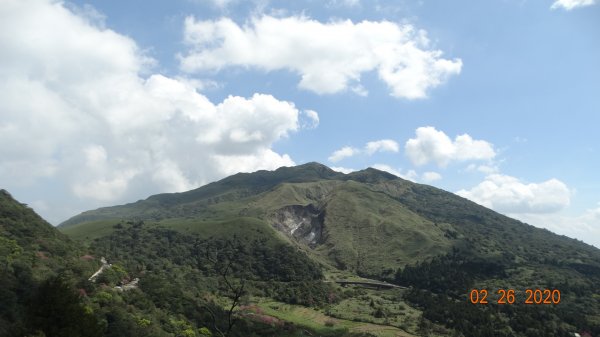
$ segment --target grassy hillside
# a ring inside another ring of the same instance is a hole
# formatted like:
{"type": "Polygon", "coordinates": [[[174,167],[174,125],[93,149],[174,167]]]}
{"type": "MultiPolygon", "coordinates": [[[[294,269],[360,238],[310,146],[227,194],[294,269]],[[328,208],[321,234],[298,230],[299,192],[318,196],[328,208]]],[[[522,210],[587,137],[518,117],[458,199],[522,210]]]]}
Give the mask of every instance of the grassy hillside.
{"type": "MultiPolygon", "coordinates": [[[[252,174],[239,174],[190,192],[158,195],[136,203],[86,212],[67,221],[59,227],[63,232],[75,238],[87,241],[110,234],[114,225],[122,220],[141,219],[152,225],[208,235],[216,231],[228,235],[248,231],[247,227],[265,226],[277,228],[278,214],[288,206],[310,207],[318,218],[313,224],[318,238],[309,249],[302,247],[320,261],[330,264],[339,269],[370,275],[378,275],[409,263],[449,252],[452,240],[445,236],[444,228],[438,228],[430,221],[418,215],[389,196],[374,189],[374,184],[398,179],[384,172],[371,169],[346,175],[332,171],[324,166],[316,164],[308,164],[293,168],[282,168],[273,172],[259,172],[252,174]],[[221,224],[235,224],[235,226],[221,226],[221,224]]],[[[283,230],[281,234],[268,233],[281,236],[302,246],[303,241],[283,230]]]]}
{"type": "Polygon", "coordinates": [[[64,228],[84,222],[110,218],[133,218],[158,220],[168,218],[190,216],[199,217],[202,213],[198,214],[197,211],[205,207],[220,203],[242,199],[266,191],[283,182],[301,182],[325,180],[343,177],[343,174],[335,172],[324,166],[310,163],[302,166],[281,168],[272,172],[266,171],[260,171],[252,173],[240,173],[191,191],[180,193],[170,193],[154,195],[145,200],[117,207],[107,207],[85,212],[64,222],[59,226],[64,228]]]}
{"type": "Polygon", "coordinates": [[[70,219],[60,226],[63,232],[75,238],[89,240],[109,234],[116,223],[123,220],[140,219],[148,223],[191,232],[210,233],[216,230],[226,235],[245,230],[246,226],[270,224],[295,241],[311,246],[310,252],[340,269],[374,275],[439,255],[447,254],[454,248],[485,258],[507,259],[520,263],[544,263],[571,267],[581,270],[599,267],[600,254],[598,249],[506,217],[455,195],[433,187],[409,182],[380,171],[369,169],[345,175],[318,164],[312,163],[292,168],[281,168],[273,172],[261,171],[250,174],[238,174],[189,192],[157,195],[136,203],[85,212],[70,219]],[[306,224],[294,235],[289,235],[277,222],[299,222],[304,215],[301,207],[310,208],[315,219],[312,224],[306,224]],[[310,234],[313,226],[317,242],[311,244],[298,233],[310,234]],[[281,211],[290,206],[296,207],[295,211],[281,211]],[[235,224],[231,226],[219,226],[224,223],[235,224]]]}
{"type": "MultiPolygon", "coordinates": [[[[419,323],[406,325],[404,330],[414,334],[476,335],[475,331],[503,331],[499,336],[571,335],[575,331],[600,333],[600,250],[576,240],[554,234],[499,214],[453,194],[430,186],[413,183],[374,169],[345,174],[335,172],[320,164],[310,163],[301,166],[232,176],[189,192],[157,195],[135,203],[85,212],[67,221],[60,227],[63,232],[97,250],[99,243],[109,244],[124,260],[122,252],[127,250],[117,237],[125,226],[144,220],[146,230],[168,230],[201,240],[226,240],[235,237],[274,243],[293,248],[313,261],[329,279],[363,276],[413,287],[409,291],[395,297],[392,302],[409,304],[419,318],[419,323]],[[529,309],[521,303],[505,307],[496,305],[498,289],[515,289],[522,303],[525,289],[560,289],[563,297],[560,305],[529,309]],[[493,304],[477,307],[467,301],[473,288],[489,290],[493,304]],[[544,323],[544,328],[537,326],[536,320],[544,323]],[[457,321],[466,321],[465,325],[457,325],[457,321]]],[[[328,312],[340,319],[363,319],[370,314],[373,321],[390,325],[405,321],[399,317],[404,314],[392,305],[381,305],[375,309],[348,315],[347,309],[358,303],[363,295],[338,289],[339,301],[328,312]]],[[[302,300],[295,294],[282,295],[277,285],[269,293],[259,292],[257,296],[278,296],[291,302],[302,300]]]]}

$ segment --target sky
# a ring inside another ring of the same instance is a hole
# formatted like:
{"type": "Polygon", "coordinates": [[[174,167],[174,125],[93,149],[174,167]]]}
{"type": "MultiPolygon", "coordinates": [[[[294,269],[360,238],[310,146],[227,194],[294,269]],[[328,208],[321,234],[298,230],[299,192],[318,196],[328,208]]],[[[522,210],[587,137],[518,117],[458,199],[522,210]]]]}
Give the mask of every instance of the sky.
{"type": "Polygon", "coordinates": [[[187,191],[238,172],[250,172],[317,161],[344,173],[372,166],[415,182],[433,185],[525,222],[600,247],[600,7],[595,0],[402,1],[330,0],[279,1],[275,0],[99,0],[93,1],[1,0],[0,9],[0,186],[55,225],[85,210],[131,202],[159,193],[187,191]]]}

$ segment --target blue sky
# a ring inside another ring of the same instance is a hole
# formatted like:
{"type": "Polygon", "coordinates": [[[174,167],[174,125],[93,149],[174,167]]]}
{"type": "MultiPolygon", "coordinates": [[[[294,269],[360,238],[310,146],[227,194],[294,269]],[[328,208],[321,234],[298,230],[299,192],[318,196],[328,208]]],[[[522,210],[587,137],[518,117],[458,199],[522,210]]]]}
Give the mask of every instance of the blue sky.
{"type": "Polygon", "coordinates": [[[134,201],[156,193],[188,190],[240,171],[251,171],[316,161],[345,172],[373,166],[415,181],[446,189],[505,214],[600,247],[600,182],[597,177],[600,147],[600,7],[592,0],[526,1],[418,1],[310,0],[289,2],[264,0],[92,1],[10,0],[0,3],[0,156],[0,185],[56,225],[83,210],[134,201]]]}

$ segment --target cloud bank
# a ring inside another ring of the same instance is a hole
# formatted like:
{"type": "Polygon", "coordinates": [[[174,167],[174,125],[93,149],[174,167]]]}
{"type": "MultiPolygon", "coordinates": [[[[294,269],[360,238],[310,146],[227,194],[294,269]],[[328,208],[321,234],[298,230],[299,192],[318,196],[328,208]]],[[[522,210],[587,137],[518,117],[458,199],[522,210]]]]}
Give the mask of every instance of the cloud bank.
{"type": "MultiPolygon", "coordinates": [[[[61,2],[46,0],[5,0],[0,9],[0,137],[0,183],[7,189],[28,191],[34,195],[50,190],[55,196],[62,195],[64,199],[50,197],[36,202],[42,215],[55,222],[71,215],[73,211],[146,196],[153,193],[183,191],[238,171],[251,171],[295,164],[290,157],[271,150],[274,143],[300,129],[299,117],[301,113],[293,103],[279,100],[272,96],[258,93],[248,97],[229,96],[221,102],[214,103],[195,89],[191,82],[151,73],[154,61],[143,54],[134,41],[69,10],[61,2]],[[73,205],[74,209],[66,209],[64,204],[73,205]]],[[[307,110],[305,114],[313,127],[318,124],[318,113],[307,110]]]]}
{"type": "Polygon", "coordinates": [[[401,25],[387,21],[363,21],[356,24],[349,20],[324,23],[301,16],[280,18],[265,15],[253,19],[245,25],[239,25],[228,18],[204,21],[189,17],[185,20],[185,40],[190,50],[180,57],[182,69],[190,73],[218,71],[231,66],[258,68],[265,71],[288,70],[297,73],[301,78],[299,87],[320,94],[332,94],[350,89],[361,94],[367,94],[360,84],[361,75],[366,72],[376,71],[380,79],[388,85],[393,96],[408,99],[426,98],[428,91],[444,83],[449,77],[460,73],[462,66],[461,59],[447,59],[442,57],[442,51],[432,48],[425,32],[410,25],[401,25]]]}
{"type": "Polygon", "coordinates": [[[571,192],[565,184],[559,180],[555,179],[551,179],[540,183],[525,183],[514,177],[501,174],[491,174],[481,183],[469,190],[459,190],[457,194],[484,206],[506,214],[543,213],[555,213],[567,207],[570,203],[571,192]]]}
{"type": "Polygon", "coordinates": [[[593,245],[597,248],[600,248],[600,203],[597,207],[584,211],[582,214],[574,216],[568,216],[552,214],[514,214],[512,216],[522,221],[539,227],[546,228],[556,233],[583,240],[587,243],[593,245]]]}

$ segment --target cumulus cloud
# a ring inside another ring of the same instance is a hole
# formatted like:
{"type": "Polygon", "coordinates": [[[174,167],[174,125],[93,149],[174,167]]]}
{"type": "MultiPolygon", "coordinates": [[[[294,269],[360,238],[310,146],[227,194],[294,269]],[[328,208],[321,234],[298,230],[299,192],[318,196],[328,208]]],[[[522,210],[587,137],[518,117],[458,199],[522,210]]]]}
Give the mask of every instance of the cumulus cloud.
{"type": "Polygon", "coordinates": [[[377,71],[379,78],[388,85],[393,96],[408,99],[425,98],[429,90],[445,82],[449,77],[461,73],[462,60],[443,58],[442,51],[432,48],[425,32],[407,24],[403,25],[387,21],[363,21],[355,24],[349,20],[324,23],[304,17],[294,16],[281,18],[265,15],[253,19],[245,25],[239,25],[228,18],[204,21],[189,17],[185,20],[185,41],[190,48],[187,54],[180,56],[181,68],[188,72],[217,71],[230,66],[252,67],[267,71],[287,69],[301,76],[299,87],[320,94],[332,94],[350,89],[362,95],[368,93],[360,84],[361,75],[366,72],[377,71]]]}
{"type": "Polygon", "coordinates": [[[355,172],[356,170],[351,168],[341,167],[330,167],[332,170],[343,173],[347,174],[350,173],[355,172]]]}
{"type": "Polygon", "coordinates": [[[399,152],[399,145],[396,141],[388,139],[383,139],[385,140],[380,140],[376,141],[368,142],[365,147],[365,152],[370,155],[371,155],[377,152],[399,152]]]}
{"type": "Polygon", "coordinates": [[[551,9],[556,9],[561,8],[566,10],[569,11],[575,8],[589,6],[595,4],[595,0],[557,0],[552,4],[551,9]]]}
{"type": "Polygon", "coordinates": [[[571,193],[566,184],[556,179],[552,179],[539,183],[525,183],[514,177],[501,174],[491,174],[481,183],[469,190],[464,189],[457,192],[457,194],[484,206],[506,214],[543,213],[553,213],[561,210],[570,204],[571,193]]]}
{"type": "Polygon", "coordinates": [[[317,112],[313,110],[304,110],[302,114],[304,118],[303,127],[307,128],[308,129],[312,129],[316,128],[319,124],[320,120],[319,116],[317,112]]]}
{"type": "Polygon", "coordinates": [[[331,162],[337,162],[343,159],[354,156],[355,155],[361,151],[358,149],[347,146],[335,151],[332,155],[327,158],[331,162]]]}
{"type": "Polygon", "coordinates": [[[337,162],[343,159],[347,158],[364,153],[370,156],[378,152],[399,152],[399,146],[397,142],[393,140],[387,139],[382,140],[372,141],[367,143],[364,147],[364,149],[361,149],[347,146],[335,151],[328,159],[329,161],[333,162],[337,162]]]}
{"type": "Polygon", "coordinates": [[[430,162],[435,162],[438,166],[443,167],[447,166],[452,161],[482,160],[489,160],[495,157],[496,153],[492,144],[482,140],[475,140],[467,134],[456,136],[454,141],[449,138],[443,131],[438,131],[434,127],[428,126],[426,127],[421,127],[416,130],[416,137],[408,140],[405,145],[406,154],[414,165],[424,165],[430,162]]]}
{"type": "MultiPolygon", "coordinates": [[[[41,194],[50,188],[54,195],[44,199],[31,199],[46,207],[40,212],[52,221],[63,220],[75,210],[65,207],[78,207],[77,211],[119,201],[127,201],[154,193],[186,190],[235,172],[275,168],[294,164],[290,156],[272,151],[272,144],[300,129],[299,111],[294,104],[265,94],[255,94],[250,97],[231,96],[215,104],[199,92],[193,82],[150,73],[154,61],[144,56],[132,39],[100,26],[66,8],[63,3],[49,0],[29,1],[5,0],[0,11],[0,130],[0,184],[20,195],[26,193],[41,194]]],[[[310,120],[319,122],[317,113],[305,112],[310,120]]]]}
{"type": "Polygon", "coordinates": [[[571,216],[551,214],[509,214],[522,221],[538,227],[545,228],[556,233],[579,239],[600,249],[600,203],[597,207],[587,210],[579,215],[571,216]]]}

